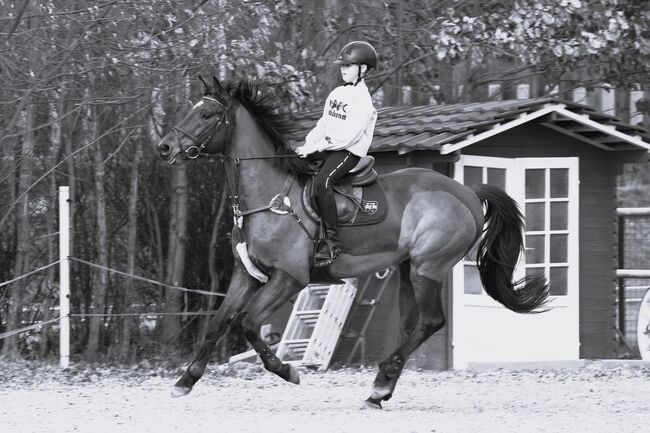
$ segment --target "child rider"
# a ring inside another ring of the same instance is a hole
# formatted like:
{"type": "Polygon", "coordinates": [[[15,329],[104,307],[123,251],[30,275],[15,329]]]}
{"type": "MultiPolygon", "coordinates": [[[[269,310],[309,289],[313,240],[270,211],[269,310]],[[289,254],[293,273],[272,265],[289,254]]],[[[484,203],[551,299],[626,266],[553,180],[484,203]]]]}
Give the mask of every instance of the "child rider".
{"type": "Polygon", "coordinates": [[[356,166],[360,158],[367,155],[374,131],[377,113],[364,80],[370,70],[377,67],[377,57],[375,49],[368,42],[354,41],[345,45],[334,63],[339,64],[344,84],[334,89],[327,98],[322,116],[306,137],[305,144],[297,148],[296,152],[303,157],[310,155],[310,160],[318,160],[322,161],[313,186],[316,202],[325,233],[324,241],[319,242],[315,256],[315,266],[327,266],[339,256],[337,214],[332,186],[347,173],[356,166]]]}

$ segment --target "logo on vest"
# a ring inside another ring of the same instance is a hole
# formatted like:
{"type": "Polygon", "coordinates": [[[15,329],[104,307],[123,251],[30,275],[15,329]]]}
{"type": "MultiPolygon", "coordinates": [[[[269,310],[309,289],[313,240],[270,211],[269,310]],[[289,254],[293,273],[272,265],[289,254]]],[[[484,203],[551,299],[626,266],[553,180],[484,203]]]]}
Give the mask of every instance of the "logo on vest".
{"type": "Polygon", "coordinates": [[[346,108],[348,104],[344,103],[343,101],[331,100],[329,106],[330,104],[330,110],[328,111],[328,115],[343,120],[345,120],[347,116],[345,113],[348,113],[346,108]]]}

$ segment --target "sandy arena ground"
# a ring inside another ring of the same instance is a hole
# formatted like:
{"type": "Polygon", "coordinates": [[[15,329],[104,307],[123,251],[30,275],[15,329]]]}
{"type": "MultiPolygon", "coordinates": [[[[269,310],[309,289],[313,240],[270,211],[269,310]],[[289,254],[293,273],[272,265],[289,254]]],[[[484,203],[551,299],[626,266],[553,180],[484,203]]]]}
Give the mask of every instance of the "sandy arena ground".
{"type": "Polygon", "coordinates": [[[301,385],[288,384],[252,364],[212,367],[189,396],[171,399],[169,391],[177,372],[136,369],[87,368],[61,372],[55,366],[29,365],[20,368],[0,362],[0,433],[45,433],[84,432],[90,433],[245,432],[283,433],[290,432],[330,432],[429,433],[500,432],[640,433],[650,431],[650,369],[627,365],[611,367],[595,363],[579,369],[513,371],[509,370],[433,372],[405,371],[393,398],[385,403],[383,411],[364,409],[363,402],[368,395],[374,373],[373,369],[343,369],[321,373],[301,370],[301,385]]]}

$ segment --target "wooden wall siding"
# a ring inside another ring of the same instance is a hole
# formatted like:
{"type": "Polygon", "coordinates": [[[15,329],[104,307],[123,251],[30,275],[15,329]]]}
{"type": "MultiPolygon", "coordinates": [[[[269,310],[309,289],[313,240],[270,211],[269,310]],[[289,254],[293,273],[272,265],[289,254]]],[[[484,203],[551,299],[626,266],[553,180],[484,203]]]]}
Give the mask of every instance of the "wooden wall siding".
{"type": "Polygon", "coordinates": [[[616,177],[621,171],[623,162],[627,157],[631,162],[641,157],[641,152],[618,153],[604,151],[538,125],[525,125],[464,149],[462,153],[479,155],[505,157],[579,157],[580,197],[580,257],[579,261],[580,273],[580,358],[610,358],[614,351],[614,310],[615,294],[614,289],[616,264],[615,259],[616,177]]]}
{"type": "Polygon", "coordinates": [[[423,150],[400,155],[396,152],[377,152],[372,154],[376,160],[375,166],[379,174],[389,173],[389,172],[404,168],[413,167],[432,169],[448,176],[450,175],[450,167],[453,167],[453,161],[458,157],[441,155],[436,152],[423,150]]]}
{"type": "MultiPolygon", "coordinates": [[[[387,357],[397,346],[399,339],[399,318],[398,303],[399,273],[395,271],[381,297],[374,298],[382,282],[372,275],[359,278],[358,288],[361,289],[370,280],[368,288],[364,297],[377,299],[374,314],[365,334],[365,359],[362,359],[362,354],[360,350],[356,352],[350,362],[354,364],[358,363],[375,364],[387,357]]],[[[371,307],[354,305],[351,311],[343,333],[361,330],[371,307]]],[[[352,337],[344,337],[340,339],[332,359],[333,366],[346,364],[356,339],[352,337]]]]}
{"type": "Polygon", "coordinates": [[[581,255],[580,266],[581,282],[580,301],[580,337],[581,343],[580,354],[582,358],[610,358],[615,351],[614,336],[615,274],[616,264],[615,257],[616,177],[620,167],[594,148],[587,155],[580,160],[580,218],[581,222],[580,233],[581,243],[580,247],[581,255]]]}

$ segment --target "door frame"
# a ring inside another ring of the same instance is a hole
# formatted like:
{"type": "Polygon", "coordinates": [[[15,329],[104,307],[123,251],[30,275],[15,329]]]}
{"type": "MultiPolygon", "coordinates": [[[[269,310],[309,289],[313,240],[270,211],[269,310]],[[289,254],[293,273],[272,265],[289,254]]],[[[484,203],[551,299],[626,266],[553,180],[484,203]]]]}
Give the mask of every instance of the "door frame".
{"type": "MultiPolygon", "coordinates": [[[[569,177],[568,205],[567,258],[568,273],[567,278],[567,296],[550,296],[550,307],[566,309],[570,320],[570,329],[566,329],[566,337],[571,347],[570,353],[565,354],[570,359],[579,359],[579,235],[579,157],[539,158],[508,158],[468,155],[461,155],[454,168],[454,179],[463,184],[463,167],[467,165],[480,167],[501,168],[506,169],[505,184],[507,193],[516,200],[525,216],[525,173],[526,169],[545,169],[546,182],[549,182],[549,170],[555,168],[567,168],[569,177]]],[[[485,294],[465,294],[464,289],[465,266],[471,266],[463,259],[452,269],[452,317],[450,331],[450,360],[453,368],[466,368],[472,356],[462,337],[475,326],[468,314],[467,307],[492,308],[506,308],[485,294]]],[[[525,255],[522,253],[514,275],[515,280],[525,276],[525,255]]],[[[549,258],[549,236],[545,236],[546,249],[544,254],[549,258]]],[[[549,220],[549,206],[545,206],[545,222],[549,220]]],[[[552,201],[547,190],[545,197],[546,202],[552,201]]],[[[486,169],[482,180],[486,181],[486,169]]],[[[551,230],[544,233],[549,235],[551,230]]]]}

